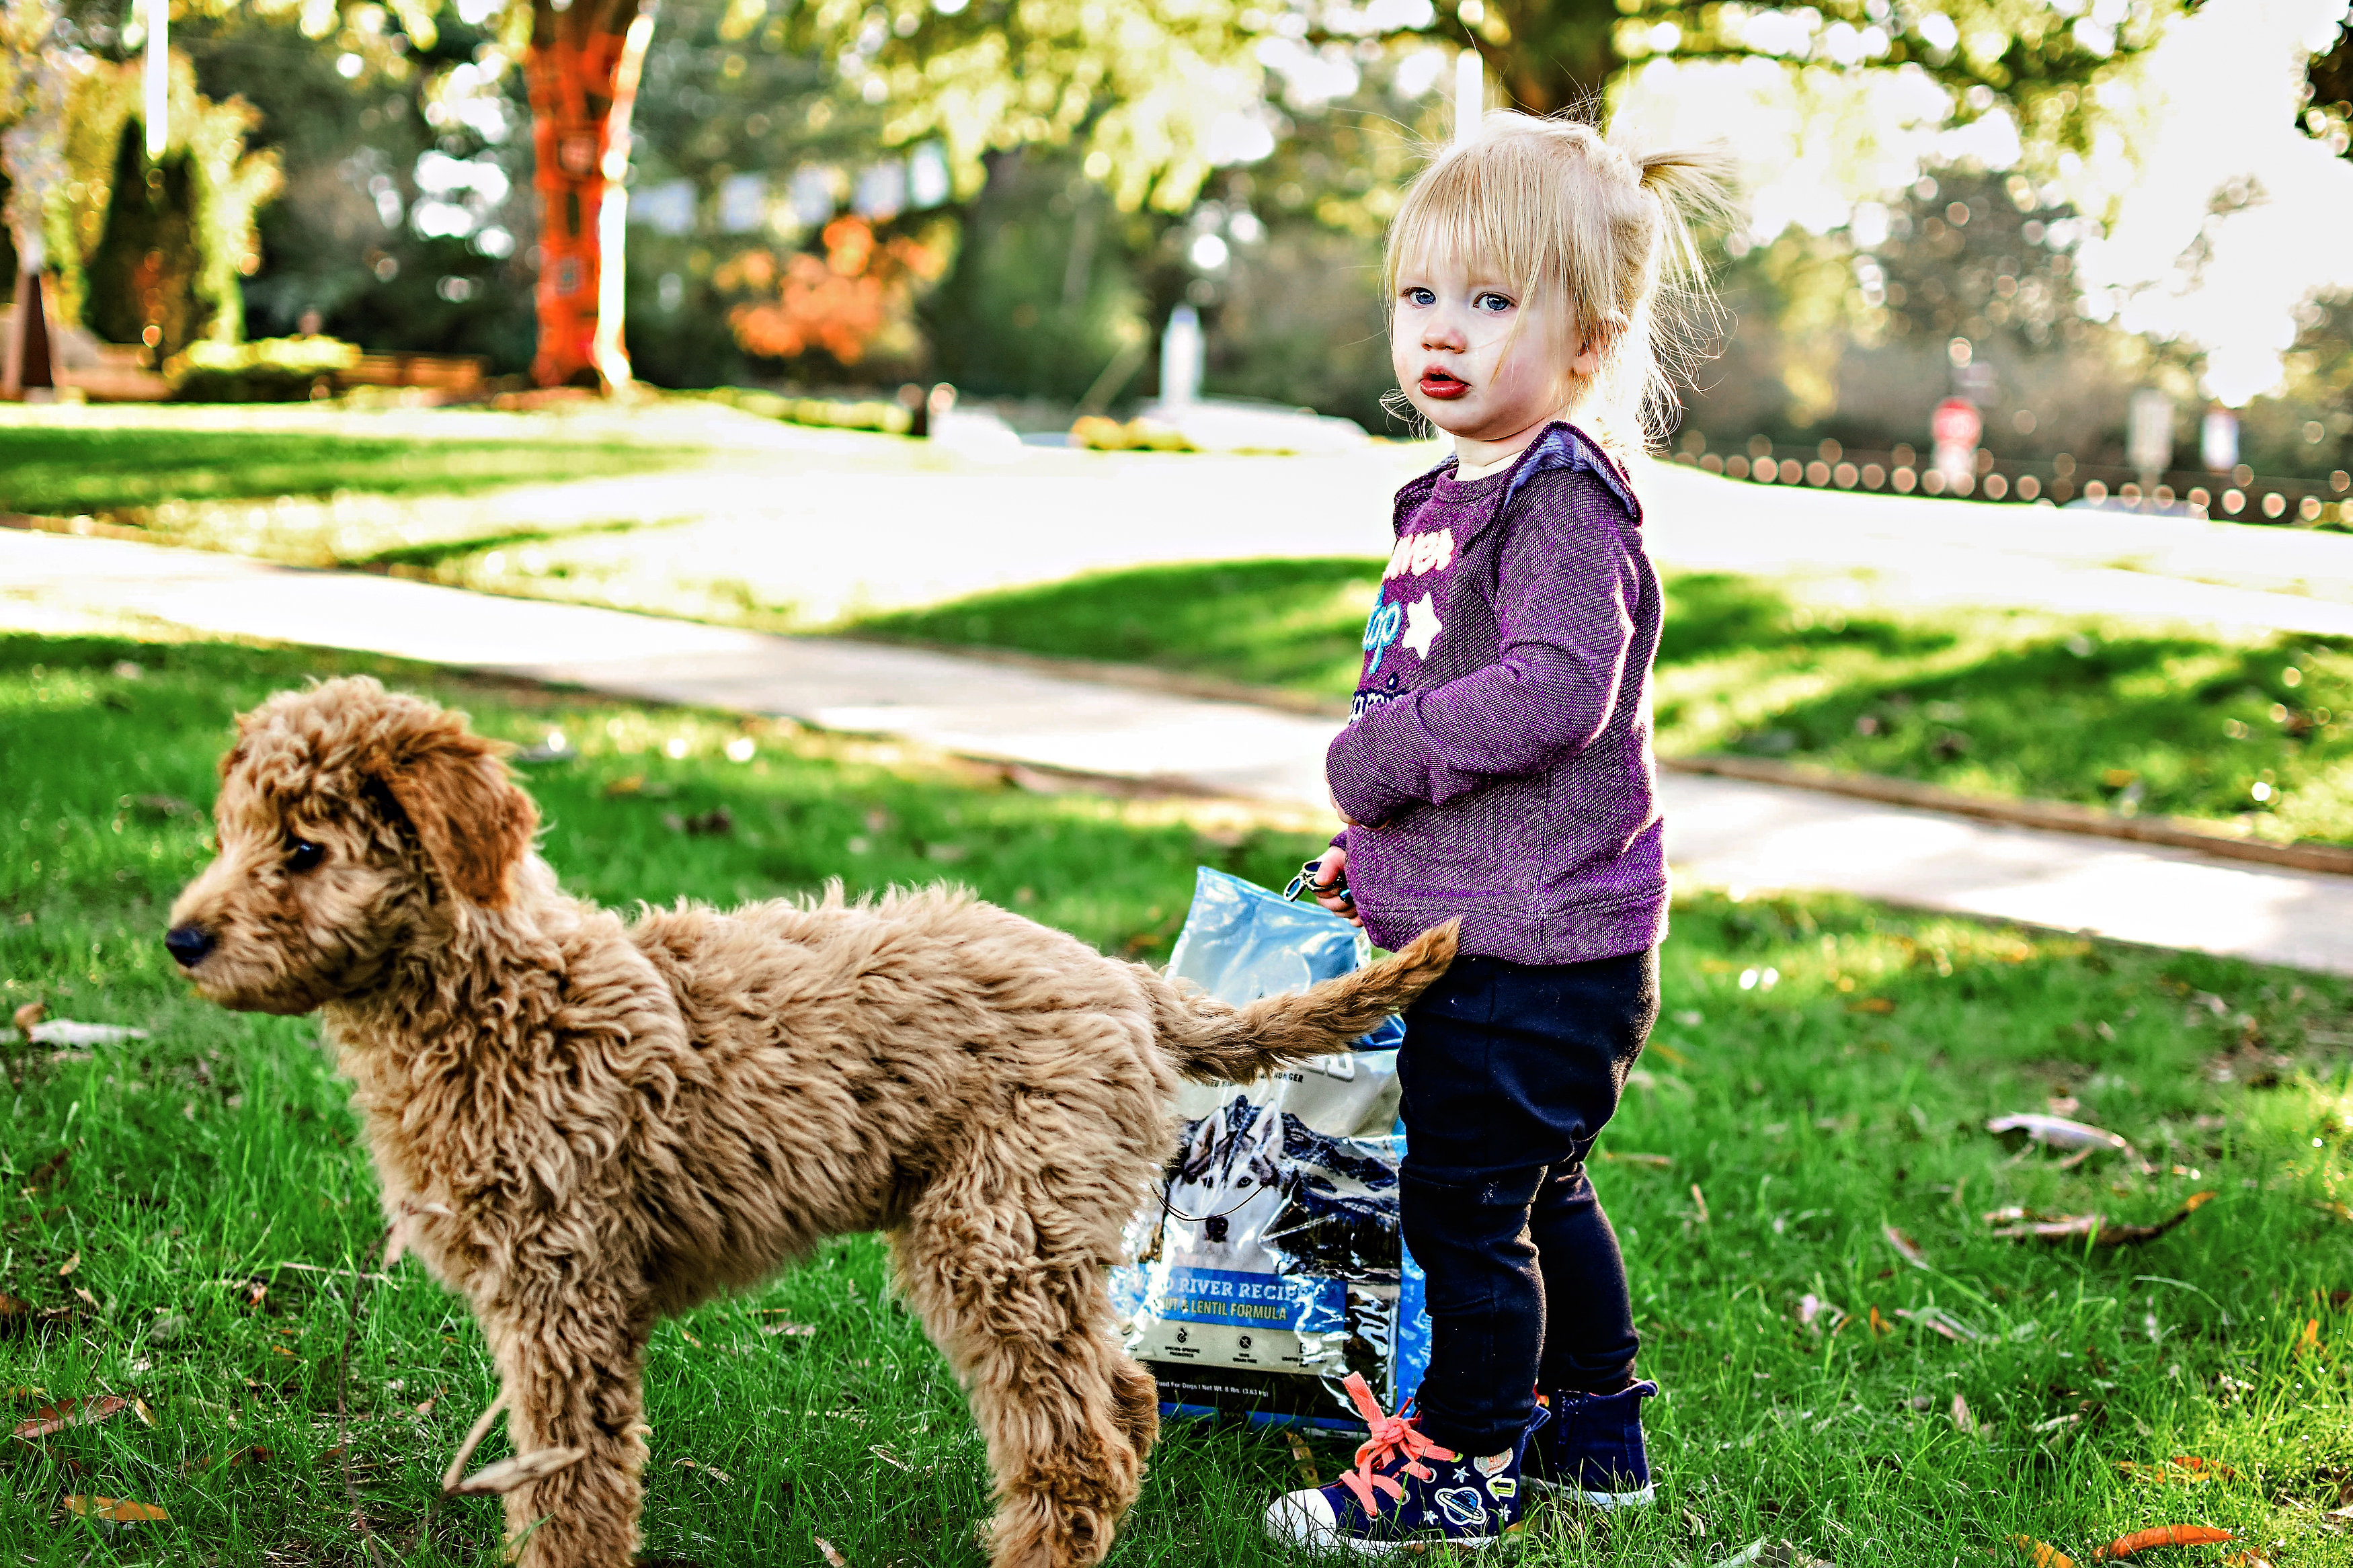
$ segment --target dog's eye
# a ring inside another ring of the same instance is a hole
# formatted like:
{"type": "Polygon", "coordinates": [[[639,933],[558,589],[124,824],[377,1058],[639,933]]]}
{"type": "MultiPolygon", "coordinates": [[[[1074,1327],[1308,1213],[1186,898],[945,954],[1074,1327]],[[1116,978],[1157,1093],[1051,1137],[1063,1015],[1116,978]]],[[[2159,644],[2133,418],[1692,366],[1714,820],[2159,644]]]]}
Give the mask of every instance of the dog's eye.
{"type": "Polygon", "coordinates": [[[323,859],[325,852],[322,847],[314,843],[298,838],[289,838],[285,866],[290,872],[299,873],[310,871],[321,864],[323,859]]]}

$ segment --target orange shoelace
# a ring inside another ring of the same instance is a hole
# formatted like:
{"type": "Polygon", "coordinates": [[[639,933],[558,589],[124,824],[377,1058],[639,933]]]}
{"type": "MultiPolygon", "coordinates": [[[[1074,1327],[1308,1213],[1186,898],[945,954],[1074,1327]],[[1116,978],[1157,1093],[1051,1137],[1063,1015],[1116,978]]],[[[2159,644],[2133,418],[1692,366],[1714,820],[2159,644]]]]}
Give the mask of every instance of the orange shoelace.
{"type": "Polygon", "coordinates": [[[1402,1497],[1403,1484],[1393,1476],[1377,1472],[1399,1454],[1405,1456],[1404,1473],[1424,1480],[1434,1479],[1434,1471],[1418,1461],[1427,1458],[1450,1462],[1459,1456],[1425,1437],[1407,1415],[1383,1414],[1361,1373],[1351,1373],[1342,1384],[1366,1422],[1369,1436],[1356,1452],[1356,1469],[1342,1473],[1339,1480],[1356,1496],[1368,1518],[1378,1517],[1377,1494],[1385,1492],[1392,1500],[1402,1497]]]}

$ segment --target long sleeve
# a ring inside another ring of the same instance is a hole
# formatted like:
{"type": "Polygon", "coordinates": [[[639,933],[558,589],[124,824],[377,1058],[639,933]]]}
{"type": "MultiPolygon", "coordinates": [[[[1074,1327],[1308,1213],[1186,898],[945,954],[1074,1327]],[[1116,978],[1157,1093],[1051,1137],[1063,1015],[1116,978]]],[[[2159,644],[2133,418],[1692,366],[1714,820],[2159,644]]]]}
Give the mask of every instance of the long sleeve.
{"type": "Polygon", "coordinates": [[[1577,754],[1600,735],[1620,701],[1643,588],[1630,518],[1607,489],[1586,474],[1537,475],[1518,502],[1498,552],[1494,606],[1500,647],[1496,661],[1459,679],[1368,710],[1334,741],[1327,754],[1327,775],[1337,804],[1356,822],[1381,824],[1417,805],[1443,804],[1496,779],[1529,774],[1577,754]]]}

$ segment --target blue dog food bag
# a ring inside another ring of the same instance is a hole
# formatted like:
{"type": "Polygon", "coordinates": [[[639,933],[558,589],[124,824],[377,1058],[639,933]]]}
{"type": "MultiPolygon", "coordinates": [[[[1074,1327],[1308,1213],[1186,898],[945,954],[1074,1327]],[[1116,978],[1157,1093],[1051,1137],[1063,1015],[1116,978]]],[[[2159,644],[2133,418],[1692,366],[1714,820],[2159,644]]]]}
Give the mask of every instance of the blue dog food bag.
{"type": "MultiPolygon", "coordinates": [[[[1419,1274],[1401,1243],[1397,1174],[1404,1149],[1396,1062],[1404,1026],[1391,1017],[1355,1047],[1240,1087],[1187,1084],[1178,1095],[1182,1141],[1164,1186],[1130,1222],[1111,1284],[1127,1348],[1155,1373],[1166,1414],[1227,1414],[1352,1429],[1363,1425],[1340,1381],[1359,1372],[1392,1409],[1417,1386],[1428,1359],[1429,1331],[1419,1274]]],[[[1233,1005],[1348,973],[1370,955],[1360,933],[1335,915],[1204,867],[1170,972],[1233,1005]]]]}

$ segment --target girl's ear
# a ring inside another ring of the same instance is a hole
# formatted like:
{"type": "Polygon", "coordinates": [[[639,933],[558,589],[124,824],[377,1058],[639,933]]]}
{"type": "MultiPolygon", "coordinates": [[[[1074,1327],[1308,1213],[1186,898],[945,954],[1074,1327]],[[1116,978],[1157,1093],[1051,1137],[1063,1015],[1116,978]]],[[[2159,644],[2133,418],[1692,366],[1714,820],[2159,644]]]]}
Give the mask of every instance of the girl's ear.
{"type": "Polygon", "coordinates": [[[1569,373],[1579,381],[1588,381],[1596,375],[1626,322],[1622,316],[1614,312],[1610,316],[1585,329],[1579,346],[1568,362],[1569,373]]]}

